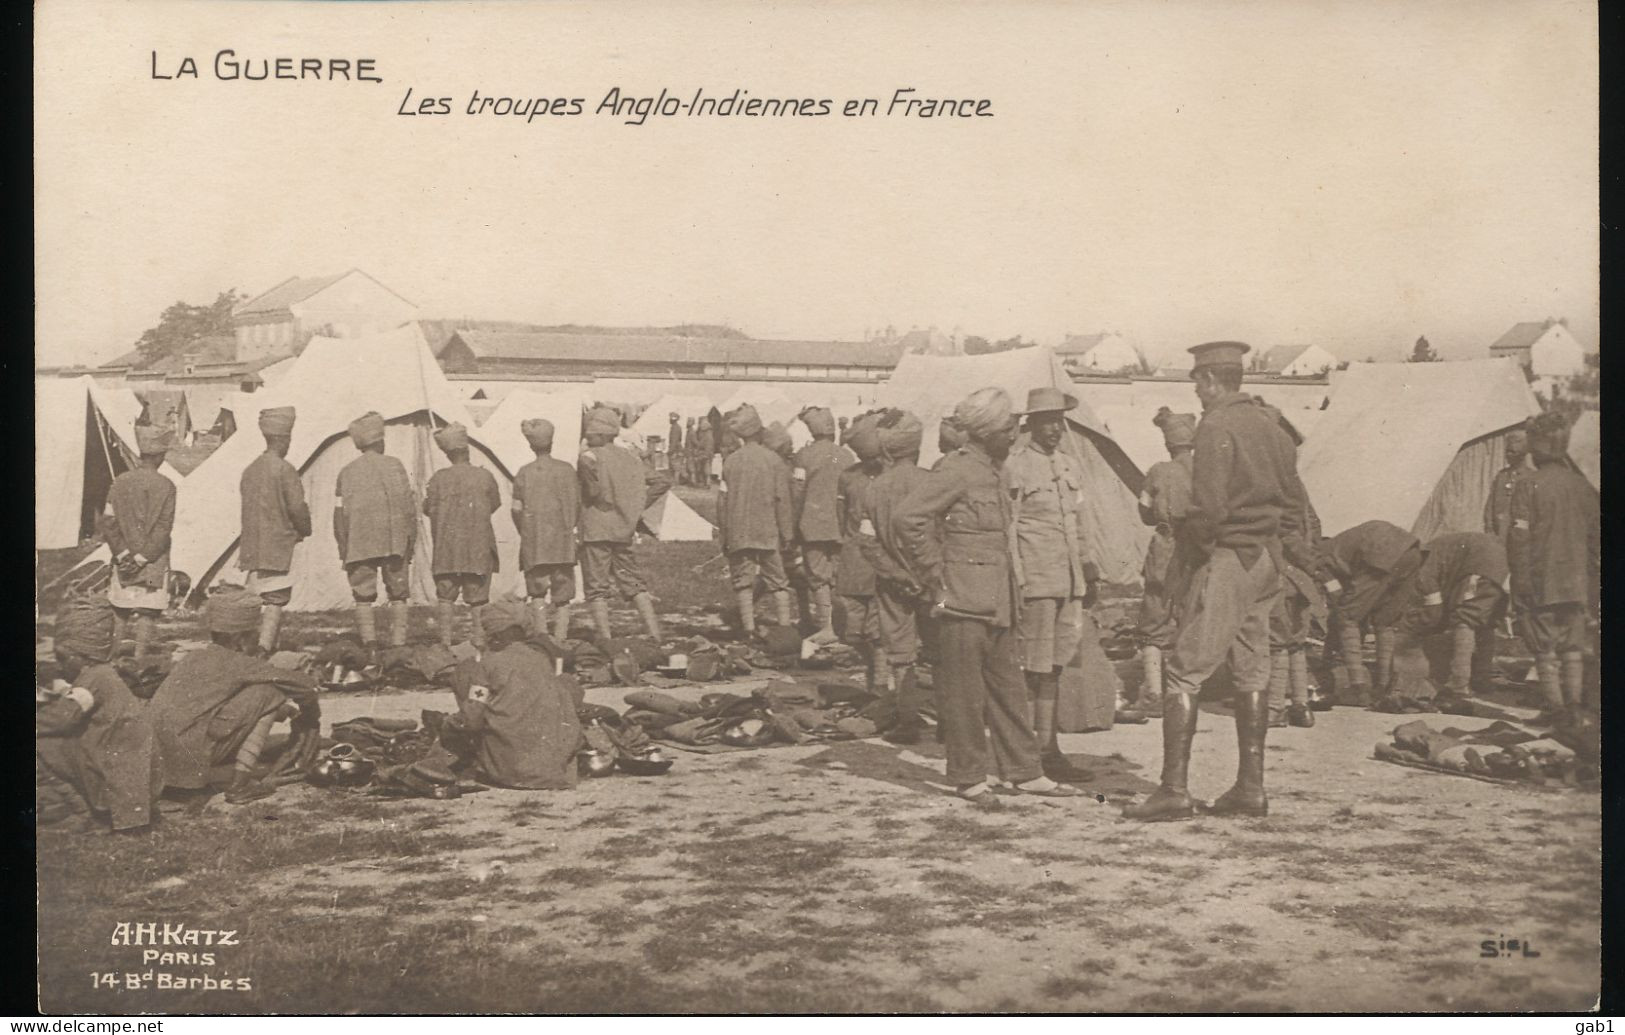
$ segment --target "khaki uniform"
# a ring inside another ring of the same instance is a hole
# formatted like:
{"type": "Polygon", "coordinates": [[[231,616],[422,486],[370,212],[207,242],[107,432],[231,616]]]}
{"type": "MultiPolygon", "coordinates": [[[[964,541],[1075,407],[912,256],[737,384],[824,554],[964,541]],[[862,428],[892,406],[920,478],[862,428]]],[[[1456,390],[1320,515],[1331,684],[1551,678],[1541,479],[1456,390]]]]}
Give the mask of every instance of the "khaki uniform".
{"type": "Polygon", "coordinates": [[[515,643],[481,660],[462,663],[453,673],[453,688],[463,726],[470,742],[470,752],[483,781],[502,787],[530,789],[563,789],[575,786],[577,778],[575,755],[583,736],[567,680],[554,675],[550,659],[525,643],[515,643]]]}
{"type": "Polygon", "coordinates": [[[521,539],[520,566],[525,573],[527,594],[538,598],[550,594],[554,605],[572,601],[575,592],[574,567],[577,559],[576,528],[580,506],[579,486],[575,469],[567,462],[545,455],[525,465],[516,474],[513,487],[513,510],[521,539]]]}
{"type": "Polygon", "coordinates": [[[115,608],[159,612],[167,606],[170,538],[174,522],[176,487],[168,478],[154,470],[139,467],[116,476],[109,489],[107,502],[108,518],[104,523],[103,533],[115,561],[108,597],[115,608]],[[141,556],[146,561],[133,576],[126,578],[119,572],[117,561],[127,554],[141,556]]]}
{"type": "Polygon", "coordinates": [[[647,477],[643,463],[627,449],[611,444],[584,449],[577,470],[580,486],[583,589],[587,600],[611,599],[616,595],[629,598],[648,591],[631,545],[637,523],[647,502],[647,477]]]}
{"type": "Polygon", "coordinates": [[[923,626],[931,621],[931,604],[922,581],[910,570],[895,517],[903,500],[928,479],[930,473],[905,460],[886,469],[870,484],[858,511],[860,544],[874,574],[875,595],[880,641],[889,663],[895,666],[915,664],[920,652],[923,626]]]}
{"type": "Polygon", "coordinates": [[[181,658],[151,699],[151,709],[164,766],[167,787],[196,790],[209,785],[209,768],[230,763],[257,720],[281,707],[290,697],[313,694],[314,680],[304,673],[283,669],[213,643],[181,658]]]}
{"type": "Polygon", "coordinates": [[[110,664],[96,664],[81,671],[75,684],[91,693],[94,702],[88,714],[66,697],[36,705],[36,765],[72,785],[91,809],[110,813],[113,830],[138,829],[151,823],[164,780],[163,767],[148,702],[137,697],[110,664]]]}
{"type": "Polygon", "coordinates": [[[426,488],[422,512],[429,518],[433,549],[431,566],[439,602],[455,602],[460,594],[466,603],[477,606],[488,602],[491,574],[500,568],[491,517],[500,507],[500,494],[493,474],[470,463],[454,463],[433,473],[426,488]]]}
{"type": "Polygon", "coordinates": [[[940,656],[936,674],[939,717],[946,744],[948,781],[963,787],[983,782],[989,774],[989,731],[992,767],[1000,778],[1020,784],[1043,775],[1031,720],[1026,683],[1021,672],[1016,628],[1021,603],[1011,553],[1011,503],[1001,467],[975,442],[954,451],[901,501],[890,521],[905,568],[940,601],[940,656]]]}
{"type": "Polygon", "coordinates": [[[1206,410],[1197,428],[1192,475],[1192,506],[1186,520],[1195,547],[1207,555],[1194,574],[1166,672],[1166,693],[1193,694],[1228,659],[1239,694],[1265,692],[1270,678],[1269,621],[1280,593],[1286,552],[1298,556],[1306,551],[1301,520],[1306,496],[1296,470],[1295,444],[1273,417],[1244,392],[1224,393],[1206,410]]]}
{"type": "Polygon", "coordinates": [[[418,515],[415,493],[401,460],[384,454],[362,453],[339,472],[336,490],[335,535],[356,602],[367,603],[377,599],[377,576],[382,571],[386,591],[391,601],[406,601],[409,596],[409,562],[416,539],[418,515]]]}
{"type": "Polygon", "coordinates": [[[294,466],[275,452],[265,451],[246,467],[240,480],[241,530],[238,566],[250,575],[250,589],[259,593],[266,604],[284,606],[290,602],[292,593],[291,561],[295,545],[312,534],[312,523],[301,480],[294,466]]]}
{"type": "Polygon", "coordinates": [[[879,613],[875,598],[875,571],[865,555],[864,540],[873,540],[872,530],[863,532],[863,522],[867,509],[867,495],[878,476],[867,464],[855,463],[841,473],[837,488],[837,506],[840,519],[842,544],[837,570],[835,588],[842,601],[846,616],[845,641],[855,644],[876,644],[880,642],[879,613]]]}
{"type": "Polygon", "coordinates": [[[1510,585],[1506,551],[1500,539],[1490,533],[1449,533],[1426,543],[1420,568],[1404,589],[1406,604],[1396,624],[1396,673],[1405,684],[1397,689],[1408,697],[1426,698],[1432,696],[1432,682],[1404,679],[1400,653],[1414,651],[1424,637],[1459,627],[1471,631],[1475,649],[1464,665],[1454,663],[1444,687],[1455,696],[1468,693],[1472,682],[1486,679],[1493,661],[1495,630],[1506,614],[1510,585]]]}
{"type": "Polygon", "coordinates": [[[1536,654],[1581,654],[1590,647],[1587,620],[1600,601],[1600,501],[1596,490],[1579,474],[1560,461],[1543,462],[1517,485],[1511,501],[1508,546],[1512,593],[1520,608],[1520,634],[1536,654]]]}
{"type": "Polygon", "coordinates": [[[722,547],[727,556],[732,585],[735,590],[753,589],[759,577],[769,592],[787,591],[789,584],[780,550],[794,539],[790,470],[780,457],[758,442],[746,442],[724,459],[719,514],[722,547]]]}
{"type": "Polygon", "coordinates": [[[1191,572],[1199,562],[1189,545],[1180,536],[1179,529],[1190,507],[1193,454],[1185,451],[1179,457],[1154,464],[1148,472],[1139,502],[1142,522],[1155,527],[1142,570],[1144,589],[1138,629],[1147,645],[1164,649],[1172,647],[1177,626],[1179,605],[1191,572]]]}
{"type": "Polygon", "coordinates": [[[810,443],[796,453],[793,463],[793,477],[802,486],[801,503],[796,522],[808,582],[813,589],[832,586],[836,576],[836,560],[841,550],[841,531],[838,499],[840,477],[856,460],[852,452],[830,440],[819,439],[810,443]]]}
{"type": "Polygon", "coordinates": [[[1534,466],[1527,454],[1519,464],[1504,466],[1496,475],[1486,502],[1484,516],[1484,531],[1505,541],[1511,528],[1511,500],[1518,483],[1534,472],[1534,466]]]}
{"type": "Polygon", "coordinates": [[[1048,455],[1030,442],[1012,452],[1003,466],[1012,506],[1012,556],[1023,601],[1019,633],[1024,669],[1030,672],[1047,673],[1064,667],[1076,652],[1083,634],[1082,602],[1088,591],[1081,540],[1080,515],[1084,489],[1083,475],[1073,458],[1059,450],[1048,455]]]}

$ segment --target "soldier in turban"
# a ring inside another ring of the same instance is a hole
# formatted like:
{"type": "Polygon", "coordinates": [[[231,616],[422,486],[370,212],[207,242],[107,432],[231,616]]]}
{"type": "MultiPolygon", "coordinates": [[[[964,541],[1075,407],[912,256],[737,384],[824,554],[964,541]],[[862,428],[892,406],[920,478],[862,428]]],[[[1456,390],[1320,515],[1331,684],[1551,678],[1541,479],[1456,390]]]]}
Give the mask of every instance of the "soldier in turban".
{"type": "Polygon", "coordinates": [[[385,422],[380,414],[372,411],[352,422],[348,431],[360,455],[340,471],[335,492],[334,534],[354,598],[357,629],[364,646],[377,655],[378,635],[374,611],[380,573],[389,599],[392,624],[389,643],[399,647],[407,642],[410,607],[409,563],[415,549],[418,526],[418,508],[412,483],[399,459],[385,454],[385,422]]]}
{"type": "Polygon", "coordinates": [[[891,675],[885,653],[881,648],[879,613],[875,595],[875,571],[865,554],[864,543],[873,540],[873,534],[863,530],[864,516],[867,512],[869,491],[885,467],[880,450],[877,414],[865,414],[855,419],[844,444],[857,456],[857,461],[842,472],[837,484],[836,503],[842,541],[834,588],[840,597],[845,615],[844,640],[858,649],[864,659],[866,671],[866,688],[872,693],[889,692],[891,675]]]}
{"type": "Polygon", "coordinates": [[[1161,429],[1170,459],[1153,465],[1147,472],[1138,505],[1142,521],[1154,528],[1142,571],[1144,590],[1140,615],[1142,679],[1138,702],[1146,714],[1161,715],[1164,653],[1172,648],[1178,624],[1178,609],[1189,574],[1196,564],[1190,544],[1179,535],[1190,504],[1193,449],[1197,420],[1193,414],[1176,413],[1163,406],[1153,421],[1161,429]]]}
{"type": "Polygon", "coordinates": [[[470,607],[470,641],[478,648],[485,643],[478,612],[489,601],[491,576],[499,567],[491,516],[500,508],[500,493],[492,472],[471,463],[467,429],[454,422],[436,432],[434,438],[450,465],[433,473],[426,488],[422,512],[429,518],[433,546],[432,571],[435,579],[440,643],[449,647],[453,641],[458,596],[470,607]]]}
{"type": "Polygon", "coordinates": [[[581,504],[582,571],[585,594],[599,635],[605,639],[614,637],[608,603],[615,596],[632,599],[649,635],[659,642],[663,635],[652,598],[631,545],[637,524],[648,501],[648,480],[642,460],[614,442],[622,427],[618,412],[602,405],[588,412],[584,428],[587,447],[580,455],[578,470],[581,504]]]}
{"type": "Polygon", "coordinates": [[[857,462],[852,452],[835,441],[836,425],[830,410],[822,407],[807,407],[799,416],[814,440],[795,454],[792,476],[801,489],[801,502],[796,523],[807,580],[813,594],[819,627],[810,639],[820,644],[837,642],[833,621],[833,589],[842,534],[838,502],[840,478],[857,462]]]}
{"type": "Polygon", "coordinates": [[[172,442],[168,430],[144,424],[135,426],[139,454],[138,466],[115,477],[109,489],[101,529],[113,558],[108,597],[121,621],[126,622],[135,642],[137,657],[146,654],[156,636],[157,620],[168,605],[169,549],[175,514],[176,485],[158,471],[172,442]]]}
{"type": "Polygon", "coordinates": [[[300,730],[320,724],[313,677],[305,673],[280,668],[254,657],[261,605],[258,595],[242,590],[223,590],[212,595],[203,609],[203,620],[212,640],[208,646],[185,655],[175,665],[152,699],[153,716],[163,757],[166,786],[179,789],[201,789],[220,781],[220,770],[231,767],[226,802],[236,805],[271,795],[275,789],[259,776],[259,759],[275,723],[289,718],[300,730]]]}
{"type": "Polygon", "coordinates": [[[282,611],[292,601],[292,558],[295,545],[312,534],[311,518],[299,473],[287,459],[297,412],[293,406],[262,408],[257,422],[266,442],[266,450],[245,468],[240,481],[241,527],[238,566],[248,574],[248,587],[258,593],[264,605],[258,642],[261,653],[268,656],[277,649],[282,611]]]}
{"type": "Polygon", "coordinates": [[[54,689],[36,692],[36,767],[47,776],[70,785],[79,804],[98,819],[108,819],[114,831],[145,831],[152,821],[157,798],[163,787],[163,769],[146,696],[134,691],[109,663],[113,649],[114,610],[104,598],[71,598],[62,605],[52,636],[61,678],[54,689]]]}
{"type": "Polygon", "coordinates": [[[576,471],[570,464],[551,455],[555,432],[552,422],[539,418],[522,421],[521,429],[536,458],[516,472],[513,486],[512,517],[520,536],[520,566],[525,576],[526,589],[538,628],[546,628],[546,607],[550,596],[554,610],[552,630],[555,640],[568,639],[572,600],[575,592],[576,528],[579,520],[580,496],[576,471]]]}
{"type": "Polygon", "coordinates": [[[784,460],[765,444],[765,430],[755,409],[746,403],[727,415],[727,426],[742,444],[724,459],[718,505],[719,532],[739,610],[742,630],[746,636],[756,635],[755,589],[758,578],[774,599],[780,626],[793,627],[792,607],[782,551],[794,538],[790,471],[784,460]]]}

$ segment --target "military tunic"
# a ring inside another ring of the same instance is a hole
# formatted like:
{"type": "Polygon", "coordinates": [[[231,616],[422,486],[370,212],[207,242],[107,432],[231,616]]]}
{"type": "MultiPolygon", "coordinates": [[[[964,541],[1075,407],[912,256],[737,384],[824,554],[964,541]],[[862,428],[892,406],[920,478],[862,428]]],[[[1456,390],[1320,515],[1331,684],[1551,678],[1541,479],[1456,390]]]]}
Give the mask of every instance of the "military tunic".
{"type": "Polygon", "coordinates": [[[300,477],[291,462],[267,450],[245,468],[240,481],[241,531],[238,565],[243,571],[289,572],[295,545],[312,534],[311,518],[300,477]]]}
{"type": "Polygon", "coordinates": [[[897,506],[889,522],[904,565],[940,602],[940,660],[934,674],[939,692],[938,710],[946,747],[948,780],[962,788],[982,782],[989,775],[989,732],[992,770],[1001,779],[1023,784],[1042,775],[1025,679],[1021,672],[1015,629],[1020,604],[1010,546],[1011,501],[1002,468],[974,441],[944,458],[897,506]]]}
{"type": "Polygon", "coordinates": [[[1003,466],[1012,504],[1012,558],[1024,603],[1020,620],[1020,637],[1024,669],[1042,674],[1065,666],[1075,654],[1083,636],[1082,600],[1088,591],[1081,540],[1080,511],[1083,501],[1083,476],[1074,459],[1060,450],[1047,454],[1030,442],[1014,450],[1003,466]]]}
{"type": "Polygon", "coordinates": [[[745,442],[725,459],[723,466],[722,500],[719,510],[723,548],[729,554],[742,550],[776,550],[794,539],[790,478],[789,470],[780,457],[758,442],[745,442]]]}
{"type": "Polygon", "coordinates": [[[436,575],[453,573],[487,575],[499,569],[499,563],[491,517],[500,507],[501,501],[497,484],[491,472],[470,463],[454,463],[432,474],[426,489],[422,512],[429,518],[433,542],[432,571],[436,575]]]}
{"type": "Polygon", "coordinates": [[[900,503],[929,477],[929,472],[906,460],[893,464],[878,475],[862,495],[857,512],[859,547],[873,572],[878,635],[891,665],[911,665],[917,660],[922,641],[922,627],[929,623],[933,601],[927,593],[923,580],[908,568],[894,517],[900,503]]]}
{"type": "Polygon", "coordinates": [[[343,517],[334,525],[341,558],[347,564],[390,557],[408,559],[417,534],[417,505],[414,491],[404,466],[399,459],[385,454],[363,452],[340,471],[335,492],[337,505],[343,517]]]}
{"type": "Polygon", "coordinates": [[[163,761],[166,786],[184,789],[196,789],[208,786],[210,767],[229,763],[255,723],[293,697],[314,699],[315,681],[309,674],[280,668],[215,643],[181,657],[151,700],[151,713],[163,761]]]}
{"type": "Polygon", "coordinates": [[[1600,498],[1593,487],[1562,460],[1542,462],[1516,486],[1511,503],[1508,548],[1513,593],[1521,608],[1520,633],[1537,654],[1584,652],[1590,638],[1586,625],[1587,613],[1595,613],[1600,601],[1600,498]]]}
{"type": "Polygon", "coordinates": [[[546,456],[539,457],[521,468],[515,477],[513,489],[513,509],[518,517],[521,540],[520,567],[527,570],[536,565],[574,564],[576,558],[576,529],[580,504],[578,481],[575,469],[565,461],[546,456]]]}
{"type": "Polygon", "coordinates": [[[803,502],[797,528],[803,543],[834,543],[841,539],[840,515],[838,506],[839,484],[842,474],[857,461],[851,451],[831,440],[817,439],[805,446],[795,455],[794,466],[803,484],[803,502]]]}
{"type": "Polygon", "coordinates": [[[647,481],[643,462],[626,449],[613,443],[584,449],[577,470],[580,485],[582,542],[630,544],[643,511],[646,507],[647,481]]]}
{"type": "Polygon", "coordinates": [[[861,531],[867,495],[877,476],[877,471],[868,463],[860,462],[852,465],[842,472],[837,485],[837,507],[840,520],[842,542],[834,588],[842,598],[846,614],[846,641],[852,643],[876,643],[880,642],[879,611],[875,599],[875,572],[865,553],[863,541],[873,539],[872,534],[861,531]]]}
{"type": "Polygon", "coordinates": [[[1155,464],[1148,470],[1139,503],[1142,522],[1155,527],[1142,570],[1144,589],[1139,628],[1148,645],[1163,648],[1171,647],[1177,625],[1177,609],[1190,572],[1199,563],[1178,533],[1190,507],[1193,452],[1187,451],[1175,458],[1155,464]]]}
{"type": "Polygon", "coordinates": [[[146,561],[131,577],[124,577],[115,562],[108,599],[115,607],[160,610],[166,607],[170,541],[175,516],[176,486],[167,477],[149,468],[139,467],[116,476],[109,489],[107,505],[109,514],[103,525],[104,537],[116,562],[126,555],[139,555],[146,561]]]}
{"type": "Polygon", "coordinates": [[[1333,595],[1332,608],[1339,620],[1359,624],[1371,619],[1382,625],[1389,625],[1396,618],[1394,594],[1415,571],[1420,562],[1419,541],[1414,535],[1386,521],[1372,519],[1336,535],[1323,551],[1319,576],[1323,582],[1332,577],[1341,585],[1341,592],[1333,595]]]}
{"type": "Polygon", "coordinates": [[[164,770],[147,701],[137,697],[110,664],[96,664],[83,669],[75,683],[89,692],[95,701],[88,714],[67,697],[36,705],[36,760],[49,771],[73,785],[93,810],[110,812],[113,830],[138,829],[152,822],[156,801],[164,786],[164,770]]]}
{"type": "Polygon", "coordinates": [[[1518,483],[1535,471],[1527,455],[1516,465],[1505,466],[1496,474],[1485,506],[1484,519],[1484,531],[1497,536],[1505,541],[1511,528],[1511,500],[1518,483]]]}
{"type": "Polygon", "coordinates": [[[458,666],[453,675],[453,688],[465,729],[472,735],[474,759],[485,781],[503,787],[530,789],[565,789],[575,786],[577,775],[575,755],[583,737],[568,682],[553,674],[552,661],[525,643],[512,643],[497,653],[458,666]]]}

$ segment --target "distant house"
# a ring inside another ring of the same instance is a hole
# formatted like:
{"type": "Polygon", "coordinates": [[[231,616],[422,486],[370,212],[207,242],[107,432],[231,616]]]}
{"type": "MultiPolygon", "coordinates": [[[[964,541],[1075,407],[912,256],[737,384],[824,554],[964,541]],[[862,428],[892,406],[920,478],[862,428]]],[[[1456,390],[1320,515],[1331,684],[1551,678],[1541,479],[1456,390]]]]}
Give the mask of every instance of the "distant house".
{"type": "Polygon", "coordinates": [[[517,332],[464,329],[453,332],[435,353],[447,374],[536,379],[605,375],[731,379],[848,380],[878,381],[888,377],[902,354],[901,344],[766,340],[604,333],[517,332]]]}
{"type": "Polygon", "coordinates": [[[1320,346],[1311,344],[1272,347],[1264,354],[1262,372],[1284,377],[1318,377],[1336,368],[1339,362],[1338,358],[1320,346]]]}
{"type": "Polygon", "coordinates": [[[1070,335],[1053,350],[1068,370],[1077,371],[1119,372],[1137,369],[1141,361],[1140,352],[1119,332],[1103,332],[1089,335],[1070,335]]]}
{"type": "Polygon", "coordinates": [[[239,305],[232,314],[237,360],[249,360],[277,354],[296,354],[314,333],[338,337],[357,337],[390,330],[415,317],[417,306],[357,268],[339,274],[309,278],[290,277],[269,290],[239,305]]]}
{"type": "Polygon", "coordinates": [[[1497,358],[1516,358],[1524,368],[1538,378],[1563,379],[1584,371],[1586,351],[1571,334],[1564,319],[1517,323],[1490,346],[1490,356],[1497,358]]]}
{"type": "Polygon", "coordinates": [[[98,382],[108,386],[127,386],[137,390],[154,389],[165,385],[182,388],[213,384],[231,390],[252,392],[264,382],[259,371],[290,358],[285,354],[264,355],[245,361],[235,357],[236,343],[232,336],[216,335],[199,339],[181,354],[162,357],[150,363],[144,363],[138,350],[132,350],[89,371],[98,382]]]}

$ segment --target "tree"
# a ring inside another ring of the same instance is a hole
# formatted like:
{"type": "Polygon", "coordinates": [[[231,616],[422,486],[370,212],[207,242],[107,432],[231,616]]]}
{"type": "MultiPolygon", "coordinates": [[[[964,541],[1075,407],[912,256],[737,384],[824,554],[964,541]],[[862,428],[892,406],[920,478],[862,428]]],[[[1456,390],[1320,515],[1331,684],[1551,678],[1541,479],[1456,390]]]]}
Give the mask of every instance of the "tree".
{"type": "Polygon", "coordinates": [[[1412,353],[1407,362],[1438,362],[1440,358],[1424,335],[1416,340],[1412,353]]]}
{"type": "Polygon", "coordinates": [[[216,335],[229,335],[233,333],[231,319],[232,309],[247,298],[233,288],[220,293],[212,304],[198,306],[179,301],[164,310],[157,325],[146,330],[135,343],[143,366],[149,366],[163,359],[181,355],[203,338],[216,335]]]}
{"type": "Polygon", "coordinates": [[[967,355],[978,355],[990,353],[994,350],[991,344],[985,337],[977,335],[970,335],[963,338],[963,352],[967,355]]]}

